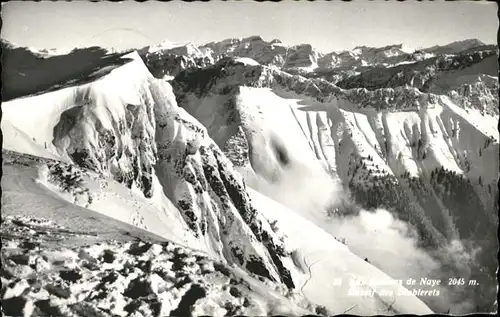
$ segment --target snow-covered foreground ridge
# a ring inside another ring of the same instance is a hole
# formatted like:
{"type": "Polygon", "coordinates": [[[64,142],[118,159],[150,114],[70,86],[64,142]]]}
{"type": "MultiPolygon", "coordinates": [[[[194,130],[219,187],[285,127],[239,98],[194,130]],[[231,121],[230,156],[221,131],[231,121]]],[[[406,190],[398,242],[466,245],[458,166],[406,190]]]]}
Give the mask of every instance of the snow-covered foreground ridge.
{"type": "MultiPolygon", "coordinates": [[[[267,204],[253,205],[245,184],[229,160],[209,136],[204,126],[177,105],[170,84],[153,78],[137,54],[126,56],[134,60],[93,82],[31,97],[20,98],[2,104],[2,131],[6,138],[4,149],[12,151],[9,155],[16,157],[9,168],[4,165],[2,212],[11,215],[27,214],[36,220],[38,211],[56,223],[69,221],[74,232],[79,225],[70,220],[61,205],[76,209],[72,213],[95,211],[110,217],[149,229],[156,234],[196,250],[249,278],[250,289],[271,288],[277,297],[261,298],[263,310],[245,310],[245,302],[230,301],[232,305],[240,305],[244,314],[273,314],[279,305],[278,313],[301,314],[301,310],[314,310],[315,304],[326,306],[326,312],[337,313],[350,309],[341,301],[317,299],[309,295],[323,292],[309,285],[305,300],[299,289],[312,273],[297,263],[295,250],[288,245],[287,233],[274,230],[266,217],[267,204]],[[21,162],[33,154],[35,163],[30,167],[21,162]],[[23,198],[24,191],[33,193],[23,198]],[[56,159],[47,161],[36,157],[56,159]],[[36,203],[41,198],[44,204],[36,203]],[[288,299],[279,297],[288,294],[288,299]]],[[[42,293],[38,299],[30,287],[28,300],[23,292],[3,290],[3,296],[15,301],[32,302],[39,309],[65,308],[94,297],[88,290],[71,292],[65,305],[59,301],[67,295],[64,287],[82,289],[78,281],[60,281],[64,286],[53,294],[42,293]]],[[[413,295],[404,300],[409,305],[394,306],[387,300],[378,296],[369,298],[355,297],[359,314],[374,314],[385,308],[388,312],[429,313],[429,309],[413,295]]],[[[121,281],[110,291],[121,304],[107,307],[95,303],[105,316],[114,306],[120,314],[125,314],[126,307],[141,306],[141,302],[130,303],[130,298],[123,299],[124,285],[121,281]]],[[[221,303],[206,298],[211,289],[197,294],[205,294],[206,305],[186,304],[193,314],[223,314],[231,309],[214,311],[221,303]]],[[[29,282],[29,270],[14,260],[10,249],[2,248],[15,273],[5,277],[9,281],[19,273],[29,282]]],[[[343,248],[340,254],[349,254],[350,261],[359,262],[360,274],[384,274],[343,248]]],[[[68,265],[74,270],[86,272],[83,263],[74,256],[86,250],[70,250],[63,246],[71,260],[56,265],[68,265]]],[[[101,252],[121,253],[131,246],[107,241],[101,252]]],[[[167,276],[151,277],[151,272],[142,269],[136,279],[152,279],[171,285],[167,276]]],[[[38,250],[43,249],[43,242],[24,263],[36,262],[38,250]]],[[[44,230],[33,229],[35,237],[27,236],[25,242],[44,234],[44,230]]],[[[2,224],[3,236],[9,237],[9,222],[2,224]]],[[[20,238],[11,238],[15,248],[23,248],[20,238]]],[[[48,250],[49,262],[62,250],[48,250]]],[[[90,309],[82,303],[72,311],[90,309]]],[[[145,315],[154,315],[151,308],[140,312],[145,315]]],[[[156,301],[163,303],[169,299],[158,295],[156,301]]],[[[175,251],[152,248],[161,254],[175,251]]],[[[42,285],[50,293],[53,286],[42,285]]],[[[328,280],[334,277],[322,275],[321,279],[328,280]]],[[[284,215],[278,222],[288,221],[284,215]]],[[[34,279],[46,278],[45,273],[34,279]]],[[[332,244],[342,245],[332,238],[332,244]]],[[[154,294],[156,286],[149,286],[154,294]]],[[[8,287],[16,288],[16,282],[8,287]]],[[[131,283],[131,277],[124,278],[131,283]]]]}
{"type": "Polygon", "coordinates": [[[239,270],[212,259],[205,253],[168,241],[149,232],[64,201],[33,181],[32,177],[36,175],[36,159],[18,155],[7,155],[9,163],[3,167],[6,172],[1,186],[9,192],[3,196],[4,202],[0,233],[2,237],[2,313],[7,316],[41,316],[45,315],[68,316],[121,316],[212,315],[216,316],[229,314],[262,315],[276,314],[301,315],[315,308],[306,310],[299,307],[275,290],[239,270]]]}

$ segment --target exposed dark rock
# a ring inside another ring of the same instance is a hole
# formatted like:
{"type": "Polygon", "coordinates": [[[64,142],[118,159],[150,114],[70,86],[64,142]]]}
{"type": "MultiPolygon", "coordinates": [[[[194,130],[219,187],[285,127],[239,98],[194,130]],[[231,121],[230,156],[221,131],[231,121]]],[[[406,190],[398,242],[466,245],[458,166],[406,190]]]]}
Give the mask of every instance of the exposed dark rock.
{"type": "Polygon", "coordinates": [[[229,291],[232,296],[238,298],[242,296],[242,295],[241,291],[237,290],[239,289],[233,286],[231,286],[229,291]]]}
{"type": "Polygon", "coordinates": [[[23,316],[23,310],[27,303],[26,299],[22,297],[11,297],[13,298],[3,299],[1,302],[1,307],[2,313],[8,316],[23,316]]]}
{"type": "Polygon", "coordinates": [[[130,282],[126,290],[123,294],[125,296],[129,297],[133,299],[138,299],[136,298],[147,296],[151,293],[151,289],[149,283],[145,280],[141,278],[136,278],[130,282]]]}
{"type": "Polygon", "coordinates": [[[139,256],[147,252],[152,246],[152,244],[147,242],[134,242],[128,251],[128,253],[135,256],[139,256]]]}
{"type": "Polygon", "coordinates": [[[113,251],[107,250],[106,251],[105,249],[104,254],[102,257],[103,261],[107,263],[113,263],[116,258],[116,257],[113,251]]]}
{"type": "Polygon", "coordinates": [[[66,271],[61,271],[59,274],[62,279],[67,281],[74,282],[75,282],[82,278],[82,274],[77,271],[73,270],[64,270],[66,271]]]}
{"type": "MultiPolygon", "coordinates": [[[[56,307],[51,305],[49,300],[39,300],[35,302],[35,305],[41,313],[40,316],[46,315],[51,316],[63,316],[63,315],[60,310],[56,307]]],[[[12,316],[20,316],[23,314],[12,314],[12,316]]]]}
{"type": "Polygon", "coordinates": [[[192,316],[191,310],[193,305],[197,300],[206,296],[206,290],[198,284],[193,284],[189,290],[185,293],[180,302],[177,308],[170,312],[170,316],[192,316]]]}
{"type": "Polygon", "coordinates": [[[271,276],[268,270],[262,261],[262,260],[255,258],[256,257],[251,257],[248,261],[247,259],[246,269],[253,273],[267,278],[271,280],[274,280],[271,276]]]}

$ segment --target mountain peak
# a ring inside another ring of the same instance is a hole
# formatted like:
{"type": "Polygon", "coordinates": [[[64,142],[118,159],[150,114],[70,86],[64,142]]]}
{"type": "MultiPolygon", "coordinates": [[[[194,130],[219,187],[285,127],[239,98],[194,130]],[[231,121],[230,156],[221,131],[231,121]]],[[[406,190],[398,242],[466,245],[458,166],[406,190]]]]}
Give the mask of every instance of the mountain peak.
{"type": "Polygon", "coordinates": [[[446,45],[436,45],[423,50],[423,51],[435,53],[440,54],[454,54],[466,50],[478,47],[485,46],[485,43],[477,39],[468,39],[464,40],[456,41],[446,45]]]}
{"type": "Polygon", "coordinates": [[[149,50],[150,52],[162,50],[167,50],[183,46],[187,45],[191,42],[183,43],[175,42],[168,40],[163,40],[163,41],[157,44],[148,46],[150,49],[149,50]]]}
{"type": "Polygon", "coordinates": [[[363,51],[368,50],[366,51],[373,50],[381,51],[393,49],[398,49],[402,50],[403,48],[403,44],[390,44],[388,45],[379,47],[367,46],[356,46],[353,50],[353,51],[358,49],[363,51]]]}
{"type": "Polygon", "coordinates": [[[264,41],[262,37],[258,35],[254,35],[243,39],[243,41],[247,42],[247,41],[251,42],[258,41],[264,41]]]}
{"type": "Polygon", "coordinates": [[[457,44],[468,45],[481,46],[486,45],[485,43],[476,38],[473,38],[469,39],[458,41],[453,42],[448,45],[457,44]]]}

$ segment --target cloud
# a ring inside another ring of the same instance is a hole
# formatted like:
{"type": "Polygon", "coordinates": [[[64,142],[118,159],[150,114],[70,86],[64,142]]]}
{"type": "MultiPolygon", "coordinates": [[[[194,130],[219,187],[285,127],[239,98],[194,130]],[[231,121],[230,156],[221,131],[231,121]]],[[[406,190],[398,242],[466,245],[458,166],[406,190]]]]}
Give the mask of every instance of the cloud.
{"type": "Polygon", "coordinates": [[[285,168],[279,170],[277,181],[271,182],[258,175],[252,175],[246,174],[245,179],[248,185],[258,191],[292,209],[299,211],[304,216],[317,224],[324,221],[325,214],[324,210],[329,206],[336,204],[337,198],[341,196],[343,190],[341,184],[335,181],[319,164],[316,166],[307,166],[299,162],[293,162],[285,168]]]}
{"type": "Polygon", "coordinates": [[[361,210],[358,215],[347,217],[330,219],[328,231],[340,239],[345,239],[347,245],[351,251],[362,258],[366,258],[374,265],[379,268],[394,279],[400,279],[405,281],[409,278],[417,279],[417,285],[413,286],[403,285],[409,289],[439,290],[439,296],[421,298],[437,313],[446,313],[450,307],[452,313],[472,312],[475,307],[474,300],[466,295],[471,289],[448,286],[448,279],[453,276],[467,278],[471,273],[470,264],[474,259],[477,250],[466,248],[461,241],[455,240],[438,250],[430,251],[417,247],[417,234],[413,227],[404,222],[397,219],[388,211],[383,209],[377,209],[373,211],[361,210]],[[441,285],[433,288],[419,284],[422,278],[437,279],[441,280],[441,285]]]}
{"type": "MultiPolygon", "coordinates": [[[[470,276],[471,266],[477,250],[456,240],[438,250],[431,251],[420,248],[417,243],[419,236],[412,226],[394,217],[389,211],[382,209],[371,211],[364,210],[354,205],[340,183],[334,180],[319,166],[313,167],[294,162],[279,172],[279,181],[270,182],[263,178],[255,175],[245,177],[249,186],[296,211],[340,240],[345,239],[350,250],[362,258],[366,258],[374,265],[393,278],[405,281],[409,278],[414,278],[419,282],[421,278],[440,279],[441,285],[433,288],[417,285],[413,288],[434,289],[439,290],[439,296],[420,297],[436,313],[445,313],[451,308],[450,313],[474,312],[475,306],[474,299],[468,296],[471,290],[466,288],[448,287],[447,282],[452,275],[466,278],[470,276]],[[326,212],[334,206],[345,206],[350,204],[352,209],[348,214],[329,217],[326,212]]],[[[404,285],[411,291],[413,287],[404,285]]]]}

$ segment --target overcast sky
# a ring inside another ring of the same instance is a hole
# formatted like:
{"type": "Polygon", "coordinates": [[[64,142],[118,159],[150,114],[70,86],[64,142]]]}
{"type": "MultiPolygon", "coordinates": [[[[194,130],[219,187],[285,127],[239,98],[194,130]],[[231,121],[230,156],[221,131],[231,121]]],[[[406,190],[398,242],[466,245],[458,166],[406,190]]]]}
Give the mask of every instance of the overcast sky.
{"type": "Polygon", "coordinates": [[[187,3],[176,1],[165,3],[153,1],[141,3],[129,1],[123,3],[78,1],[74,2],[14,2],[2,3],[3,25],[0,36],[19,45],[40,48],[69,48],[94,45],[122,48],[139,47],[164,41],[204,43],[232,37],[246,37],[252,35],[260,35],[266,40],[279,39],[288,45],[308,43],[323,52],[351,49],[358,45],[379,46],[402,43],[416,49],[471,38],[477,38],[489,44],[496,43],[498,24],[496,3],[483,1],[475,2],[470,1],[450,2],[439,1],[429,2],[406,1],[394,2],[357,0],[352,2],[311,2],[301,1],[297,2],[261,3],[250,1],[227,2],[187,3]]]}

